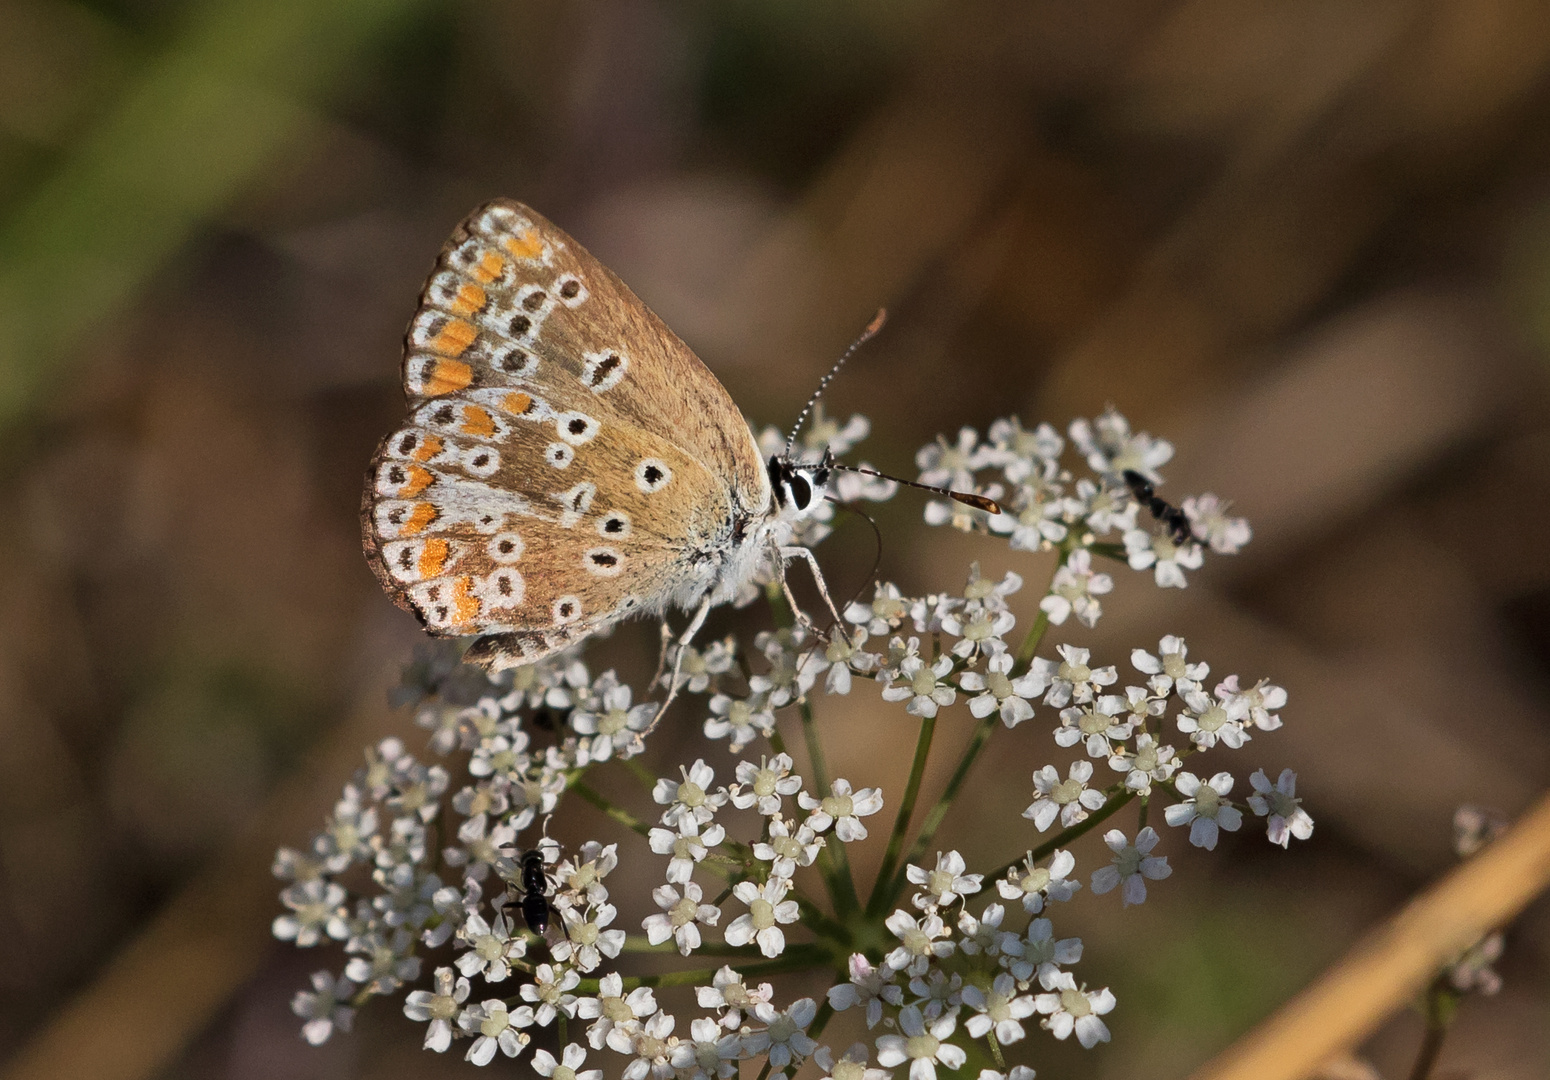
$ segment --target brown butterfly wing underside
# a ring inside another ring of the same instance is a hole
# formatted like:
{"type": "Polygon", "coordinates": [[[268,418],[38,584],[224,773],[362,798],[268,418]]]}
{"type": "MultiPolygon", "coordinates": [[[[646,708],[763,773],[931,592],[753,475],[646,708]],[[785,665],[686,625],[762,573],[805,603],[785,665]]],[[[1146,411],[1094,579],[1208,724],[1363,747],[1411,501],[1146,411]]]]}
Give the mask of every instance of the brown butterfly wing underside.
{"type": "Polygon", "coordinates": [[[682,594],[699,541],[732,520],[765,514],[772,499],[768,479],[747,423],[713,373],[621,281],[561,230],[524,205],[501,199],[469,215],[444,247],[406,336],[402,379],[411,409],[408,423],[380,444],[368,473],[362,508],[363,544],[374,572],[394,602],[416,614],[434,636],[489,635],[471,647],[467,658],[496,667],[536,661],[622,618],[698,600],[682,594]]]}

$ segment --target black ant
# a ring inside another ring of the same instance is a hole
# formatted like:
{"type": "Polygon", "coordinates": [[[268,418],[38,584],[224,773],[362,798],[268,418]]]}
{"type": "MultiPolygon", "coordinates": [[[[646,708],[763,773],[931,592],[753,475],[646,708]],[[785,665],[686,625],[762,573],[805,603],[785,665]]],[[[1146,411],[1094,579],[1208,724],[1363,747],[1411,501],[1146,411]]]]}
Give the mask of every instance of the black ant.
{"type": "Polygon", "coordinates": [[[524,919],[532,931],[541,936],[546,935],[551,909],[548,899],[550,885],[545,869],[545,861],[542,849],[534,849],[523,855],[521,863],[521,884],[524,891],[521,901],[521,908],[524,919]]]}
{"type": "Polygon", "coordinates": [[[1194,539],[1192,526],[1185,512],[1156,495],[1153,483],[1136,470],[1123,470],[1122,478],[1136,499],[1148,508],[1156,520],[1162,522],[1174,543],[1181,546],[1194,539]]]}

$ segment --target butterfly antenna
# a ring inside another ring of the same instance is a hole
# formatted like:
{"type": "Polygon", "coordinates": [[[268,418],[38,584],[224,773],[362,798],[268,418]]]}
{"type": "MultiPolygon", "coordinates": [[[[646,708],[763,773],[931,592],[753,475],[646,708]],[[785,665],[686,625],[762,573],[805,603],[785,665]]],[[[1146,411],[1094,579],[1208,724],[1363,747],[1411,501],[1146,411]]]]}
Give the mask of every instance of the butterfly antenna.
{"type": "Polygon", "coordinates": [[[1000,504],[989,497],[973,493],[958,491],[943,487],[923,484],[890,475],[866,468],[834,463],[831,468],[877,477],[915,488],[943,495],[968,506],[994,515],[1004,513],[1000,504]]]}
{"type": "Polygon", "coordinates": [[[864,344],[878,333],[885,324],[887,316],[886,309],[880,308],[873,319],[845,351],[831,369],[821,380],[817,388],[800,413],[790,433],[783,456],[789,459],[797,435],[812,409],[820,399],[827,386],[852,355],[864,344]]]}

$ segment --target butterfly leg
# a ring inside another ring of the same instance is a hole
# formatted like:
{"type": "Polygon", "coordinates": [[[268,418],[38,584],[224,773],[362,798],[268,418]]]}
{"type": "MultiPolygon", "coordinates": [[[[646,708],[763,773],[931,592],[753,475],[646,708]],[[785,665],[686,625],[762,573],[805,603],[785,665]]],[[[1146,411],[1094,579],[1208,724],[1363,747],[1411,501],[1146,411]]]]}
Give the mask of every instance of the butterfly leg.
{"type": "MultiPolygon", "coordinates": [[[[711,605],[711,596],[707,595],[695,612],[689,624],[677,640],[673,667],[666,697],[645,729],[636,736],[637,746],[652,732],[675,699],[679,691],[678,678],[680,674],[685,650],[702,627],[708,615],[711,605]]],[[[667,625],[664,619],[663,627],[667,625]]]]}
{"type": "Polygon", "coordinates": [[[649,686],[654,689],[660,682],[666,667],[666,663],[673,637],[669,621],[664,617],[660,625],[660,646],[658,663],[649,686]]]}
{"type": "Polygon", "coordinates": [[[822,599],[833,617],[834,624],[843,626],[843,620],[834,603],[827,587],[825,579],[811,550],[803,545],[780,547],[779,552],[782,569],[782,586],[786,593],[788,601],[792,603],[793,609],[801,617],[800,613],[791,597],[790,592],[785,583],[784,564],[788,561],[800,558],[805,560],[809,566],[822,599]]]}

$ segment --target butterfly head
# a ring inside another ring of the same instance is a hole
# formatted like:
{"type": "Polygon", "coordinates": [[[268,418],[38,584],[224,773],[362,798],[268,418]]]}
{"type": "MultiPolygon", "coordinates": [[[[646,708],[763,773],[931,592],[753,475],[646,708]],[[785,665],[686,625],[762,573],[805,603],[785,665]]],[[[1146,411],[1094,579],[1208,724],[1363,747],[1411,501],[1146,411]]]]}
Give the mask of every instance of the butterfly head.
{"type": "Polygon", "coordinates": [[[834,465],[832,454],[827,449],[818,461],[799,461],[785,455],[770,456],[766,466],[778,514],[787,520],[803,518],[814,512],[825,496],[834,465]]]}

